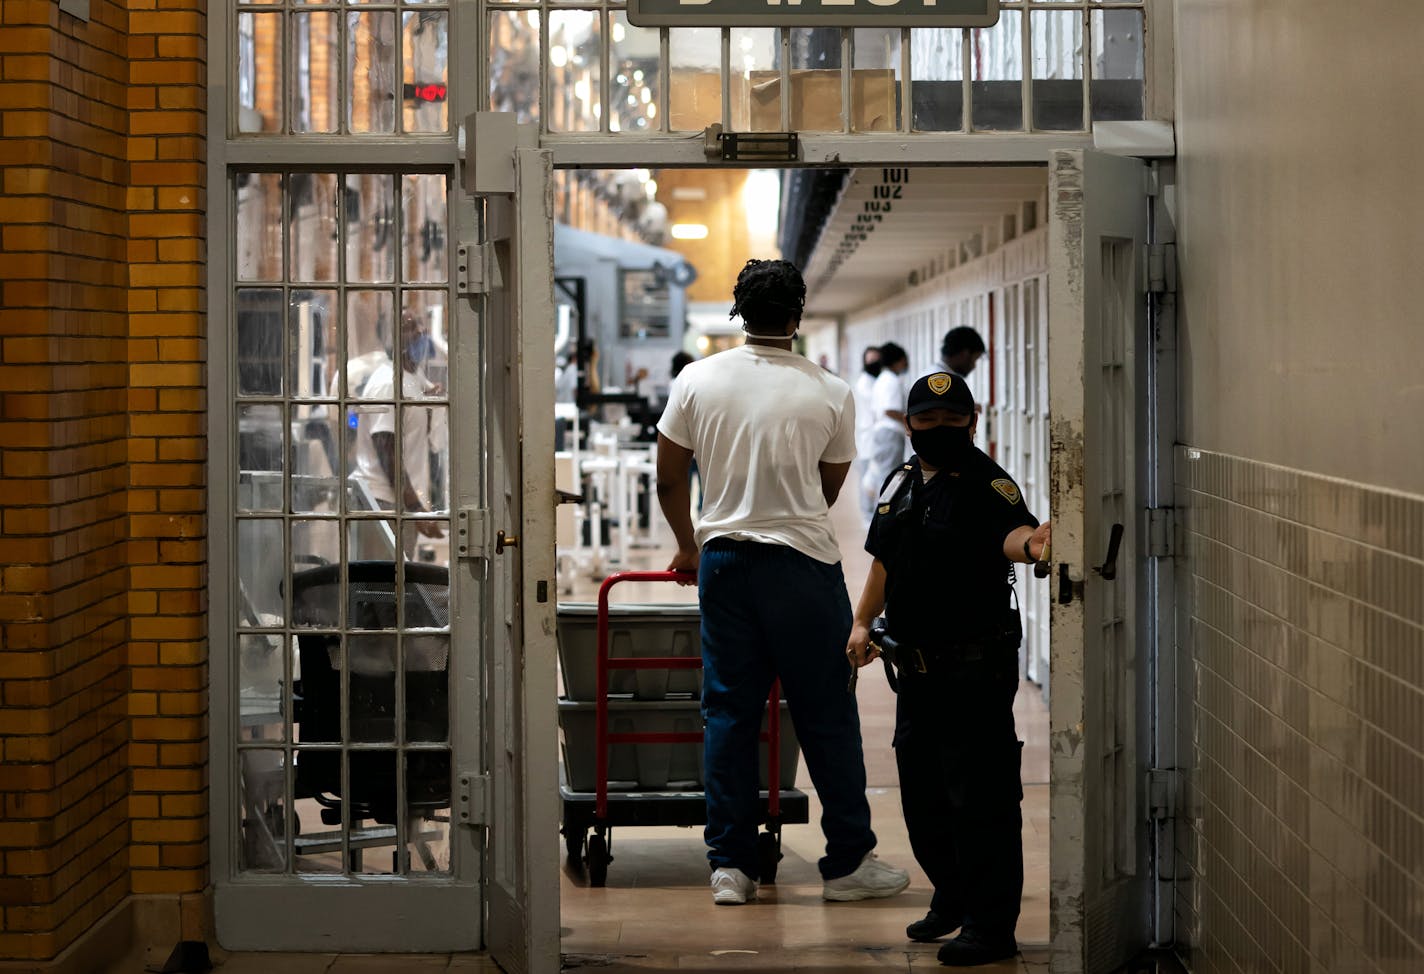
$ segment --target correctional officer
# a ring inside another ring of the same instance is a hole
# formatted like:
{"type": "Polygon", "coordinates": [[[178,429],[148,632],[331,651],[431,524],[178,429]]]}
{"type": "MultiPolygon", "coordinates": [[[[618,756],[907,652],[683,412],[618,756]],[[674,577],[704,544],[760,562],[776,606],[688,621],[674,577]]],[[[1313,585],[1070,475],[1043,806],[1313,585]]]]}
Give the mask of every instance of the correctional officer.
{"type": "Polygon", "coordinates": [[[975,402],[964,380],[945,371],[917,379],[908,396],[906,423],[915,455],[883,484],[865,548],[875,557],[856,614],[846,653],[856,667],[882,655],[870,639],[872,622],[884,611],[895,649],[899,693],[895,737],[903,809],[914,855],[935,887],[929,914],[906,929],[910,940],[932,941],[960,931],[938,951],[942,964],[970,967],[1012,957],[1023,882],[1020,759],[1012,708],[1018,684],[1017,653],[1021,632],[1009,563],[1039,561],[1049,540],[1049,524],[1040,525],[1024,505],[1019,487],[996,463],[973,445],[975,402]]]}

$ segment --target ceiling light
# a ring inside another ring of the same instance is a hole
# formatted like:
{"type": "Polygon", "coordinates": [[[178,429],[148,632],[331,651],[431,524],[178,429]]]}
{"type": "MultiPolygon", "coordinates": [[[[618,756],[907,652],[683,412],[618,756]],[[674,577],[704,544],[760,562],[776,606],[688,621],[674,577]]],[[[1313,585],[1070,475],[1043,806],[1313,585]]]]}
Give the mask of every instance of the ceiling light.
{"type": "Polygon", "coordinates": [[[709,234],[708,226],[702,224],[674,224],[670,231],[672,238],[680,240],[702,240],[707,238],[709,234]]]}

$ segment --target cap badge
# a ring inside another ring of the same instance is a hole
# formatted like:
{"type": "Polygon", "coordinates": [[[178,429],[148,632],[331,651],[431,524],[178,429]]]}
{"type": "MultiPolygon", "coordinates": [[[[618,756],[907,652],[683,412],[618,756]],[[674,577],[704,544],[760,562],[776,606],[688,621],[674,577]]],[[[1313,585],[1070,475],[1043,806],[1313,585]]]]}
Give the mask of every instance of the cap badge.
{"type": "Polygon", "coordinates": [[[950,387],[952,383],[952,376],[946,373],[938,373],[931,375],[928,379],[928,385],[930,390],[937,396],[942,396],[950,387]]]}
{"type": "Polygon", "coordinates": [[[1017,504],[1021,496],[1019,489],[1013,481],[1008,479],[996,479],[990,485],[1005,498],[1011,504],[1017,504]]]}

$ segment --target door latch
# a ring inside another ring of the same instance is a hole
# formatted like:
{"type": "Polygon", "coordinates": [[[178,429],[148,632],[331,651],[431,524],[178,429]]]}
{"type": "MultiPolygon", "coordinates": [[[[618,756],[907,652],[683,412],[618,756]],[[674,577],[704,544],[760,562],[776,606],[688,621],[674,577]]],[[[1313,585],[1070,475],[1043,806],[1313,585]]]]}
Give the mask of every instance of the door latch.
{"type": "Polygon", "coordinates": [[[1111,529],[1107,553],[1103,564],[1093,570],[1105,581],[1113,581],[1116,576],[1118,555],[1124,532],[1124,526],[1120,523],[1114,523],[1111,529]]]}

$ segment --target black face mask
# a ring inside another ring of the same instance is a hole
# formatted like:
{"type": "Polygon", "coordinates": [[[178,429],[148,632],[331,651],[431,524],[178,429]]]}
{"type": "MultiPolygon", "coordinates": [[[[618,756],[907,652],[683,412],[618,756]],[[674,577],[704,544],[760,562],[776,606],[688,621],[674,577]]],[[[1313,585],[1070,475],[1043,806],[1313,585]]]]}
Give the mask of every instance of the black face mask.
{"type": "Polygon", "coordinates": [[[878,377],[882,370],[882,364],[878,361],[863,364],[863,368],[866,373],[873,377],[878,377]]]}
{"type": "Polygon", "coordinates": [[[924,462],[937,469],[957,468],[972,447],[971,427],[938,426],[928,429],[911,431],[910,436],[912,446],[915,452],[924,462]]]}

